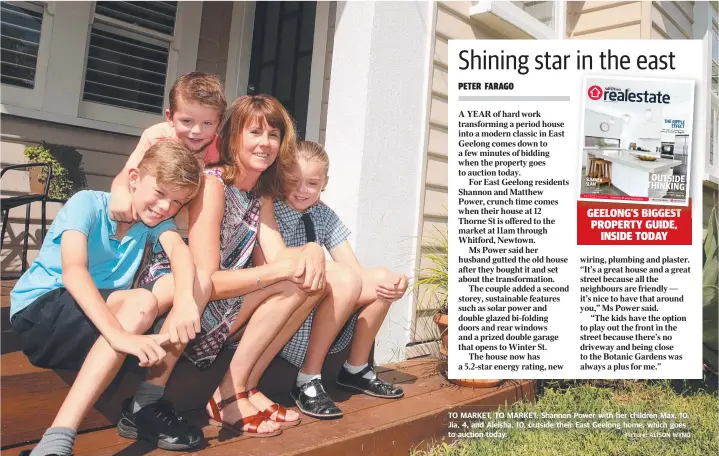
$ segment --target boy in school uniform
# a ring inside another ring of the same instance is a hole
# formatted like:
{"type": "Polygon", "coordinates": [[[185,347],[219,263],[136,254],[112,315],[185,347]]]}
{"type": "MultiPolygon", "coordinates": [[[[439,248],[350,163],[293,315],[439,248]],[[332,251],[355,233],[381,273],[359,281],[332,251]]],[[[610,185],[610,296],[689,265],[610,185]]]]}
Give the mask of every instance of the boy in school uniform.
{"type": "MultiPolygon", "coordinates": [[[[81,368],[51,427],[33,451],[33,455],[71,455],[79,424],[119,370],[126,356],[138,357],[140,366],[149,367],[161,362],[166,353],[162,345],[181,334],[183,339],[193,338],[200,329],[199,318],[206,297],[188,247],[176,231],[172,217],[198,193],[201,183],[203,166],[194,153],[179,141],[162,141],[151,147],[137,166],[127,170],[132,203],[139,221],[127,223],[111,220],[109,212],[109,193],[96,191],[81,191],[68,200],[51,225],[38,257],[18,281],[11,294],[11,325],[22,341],[23,350],[33,364],[45,368],[81,368]],[[130,289],[146,245],[157,251],[162,248],[171,259],[173,284],[170,296],[157,296],[147,289],[130,289]],[[160,334],[143,335],[152,327],[157,317],[167,312],[171,306],[166,325],[171,329],[160,334]]],[[[185,449],[195,447],[201,440],[202,431],[176,415],[170,404],[140,388],[134,399],[124,405],[123,420],[128,420],[128,435],[158,441],[158,446],[185,449]]]]}
{"type": "MultiPolygon", "coordinates": [[[[110,203],[110,215],[114,220],[127,222],[135,220],[136,215],[132,207],[127,178],[129,169],[136,166],[150,147],[160,141],[171,139],[178,139],[199,156],[205,164],[213,164],[219,162],[220,156],[217,146],[217,135],[227,104],[221,82],[217,76],[199,72],[191,72],[182,75],[172,86],[169,96],[169,108],[165,110],[166,122],[162,122],[145,129],[135,149],[129,158],[124,168],[113,180],[110,203]]],[[[187,230],[187,217],[185,209],[175,219],[176,226],[182,230],[187,230]]]]}

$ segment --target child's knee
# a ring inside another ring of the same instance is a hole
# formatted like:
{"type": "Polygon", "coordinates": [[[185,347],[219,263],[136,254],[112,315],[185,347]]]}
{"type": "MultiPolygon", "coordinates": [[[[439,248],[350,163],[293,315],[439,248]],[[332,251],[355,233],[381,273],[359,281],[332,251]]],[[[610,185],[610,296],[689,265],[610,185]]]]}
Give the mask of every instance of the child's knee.
{"type": "Polygon", "coordinates": [[[122,307],[117,316],[118,320],[125,330],[132,333],[139,334],[143,333],[152,326],[158,315],[159,308],[157,299],[150,291],[142,289],[138,289],[122,303],[122,307]]]}
{"type": "Polygon", "coordinates": [[[279,295],[285,298],[291,299],[296,302],[298,307],[307,299],[308,295],[299,285],[287,280],[285,280],[278,283],[279,289],[279,295]]]}
{"type": "Polygon", "coordinates": [[[340,268],[336,268],[328,275],[328,279],[330,286],[332,295],[336,300],[339,299],[354,304],[359,300],[363,285],[361,276],[351,268],[345,267],[340,268]]]}
{"type": "Polygon", "coordinates": [[[372,272],[377,283],[385,283],[395,280],[396,274],[388,268],[384,267],[373,268],[372,272]]]}

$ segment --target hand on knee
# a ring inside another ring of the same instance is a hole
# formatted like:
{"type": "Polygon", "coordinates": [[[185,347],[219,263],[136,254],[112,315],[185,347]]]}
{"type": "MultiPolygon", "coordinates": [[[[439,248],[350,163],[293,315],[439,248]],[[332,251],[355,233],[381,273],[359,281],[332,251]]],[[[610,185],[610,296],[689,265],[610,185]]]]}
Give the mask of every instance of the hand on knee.
{"type": "Polygon", "coordinates": [[[373,272],[374,279],[376,280],[376,293],[379,300],[386,301],[390,304],[402,298],[407,290],[409,281],[405,274],[399,274],[392,271],[387,268],[381,267],[383,268],[376,268],[373,272]]]}
{"type": "Polygon", "coordinates": [[[150,291],[142,289],[137,289],[123,304],[118,316],[118,320],[126,331],[135,334],[142,334],[150,328],[158,316],[158,302],[156,298],[150,291]]]}
{"type": "Polygon", "coordinates": [[[150,367],[160,363],[166,354],[165,350],[161,346],[164,340],[168,340],[166,335],[155,335],[147,336],[141,335],[151,327],[158,315],[158,302],[154,295],[146,290],[138,289],[129,294],[124,301],[121,308],[117,314],[118,321],[126,332],[119,332],[107,336],[107,341],[116,352],[137,356],[140,367],[150,367]]]}

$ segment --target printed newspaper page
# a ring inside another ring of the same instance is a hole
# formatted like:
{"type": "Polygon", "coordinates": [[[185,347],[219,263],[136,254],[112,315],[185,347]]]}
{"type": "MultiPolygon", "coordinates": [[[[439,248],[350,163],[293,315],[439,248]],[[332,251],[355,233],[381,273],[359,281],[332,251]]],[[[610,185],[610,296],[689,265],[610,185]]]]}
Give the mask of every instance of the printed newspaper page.
{"type": "Polygon", "coordinates": [[[696,62],[702,58],[701,42],[687,41],[467,41],[449,41],[449,377],[481,379],[536,378],[688,379],[701,377],[702,272],[700,183],[691,176],[703,175],[704,151],[694,147],[695,93],[704,76],[696,62]]]}

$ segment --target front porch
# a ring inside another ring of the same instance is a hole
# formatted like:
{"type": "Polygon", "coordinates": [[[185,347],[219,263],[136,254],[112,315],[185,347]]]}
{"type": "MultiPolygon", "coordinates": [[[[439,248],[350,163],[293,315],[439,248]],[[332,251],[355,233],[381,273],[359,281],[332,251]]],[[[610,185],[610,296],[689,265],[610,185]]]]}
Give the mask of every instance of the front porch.
{"type": "MultiPolygon", "coordinates": [[[[285,430],[280,437],[261,439],[234,436],[209,425],[202,406],[229,360],[228,352],[216,363],[218,368],[200,372],[188,363],[180,363],[168,387],[166,394],[187,417],[203,425],[206,440],[198,453],[216,456],[241,454],[284,455],[327,455],[346,454],[407,455],[410,448],[447,438],[447,412],[461,410],[490,411],[522,399],[534,400],[534,381],[508,381],[496,388],[478,389],[458,387],[448,382],[440,373],[440,359],[420,358],[378,367],[381,377],[404,387],[405,395],[401,400],[389,401],[341,391],[327,380],[328,391],[345,413],[343,419],[324,421],[304,416],[299,426],[285,430]]],[[[2,354],[1,358],[2,432],[3,455],[14,456],[24,449],[32,447],[52,421],[74,378],[74,372],[45,370],[34,367],[26,359],[8,325],[9,294],[14,282],[2,281],[2,354]]],[[[158,450],[143,442],[128,441],[117,435],[114,425],[118,415],[120,401],[133,393],[142,376],[142,370],[127,362],[120,374],[83,422],[75,448],[75,455],[143,454],[160,455],[176,455],[181,453],[158,450]]],[[[295,376],[294,370],[284,361],[277,359],[270,366],[260,387],[272,398],[288,406],[289,386],[295,376]]],[[[341,353],[329,358],[322,375],[328,379],[335,377],[342,360],[341,353]]]]}

